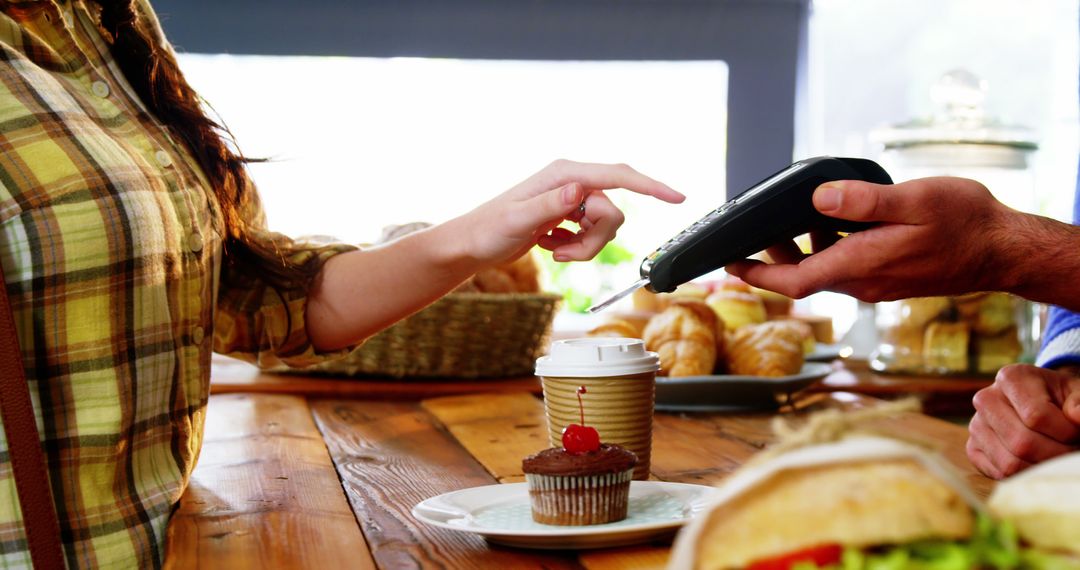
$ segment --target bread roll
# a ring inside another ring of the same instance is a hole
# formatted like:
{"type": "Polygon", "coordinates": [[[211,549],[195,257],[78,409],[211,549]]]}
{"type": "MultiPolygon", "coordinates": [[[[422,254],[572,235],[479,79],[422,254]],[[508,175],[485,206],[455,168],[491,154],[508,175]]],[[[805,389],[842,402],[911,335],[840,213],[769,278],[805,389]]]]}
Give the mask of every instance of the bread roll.
{"type": "Polygon", "coordinates": [[[479,292],[490,293],[513,293],[517,291],[517,285],[512,275],[507,271],[501,267],[493,267],[482,270],[477,273],[470,279],[479,292]]]}
{"type": "Polygon", "coordinates": [[[719,282],[713,291],[735,291],[748,293],[753,292],[753,288],[748,284],[740,279],[735,277],[727,277],[719,282]]]}
{"type": "Polygon", "coordinates": [[[801,336],[794,328],[779,321],[773,321],[760,324],[746,326],[735,331],[728,346],[726,363],[731,374],[776,377],[796,374],[801,370],[805,357],[801,336]]]}
{"type": "Polygon", "coordinates": [[[945,373],[960,373],[968,370],[968,351],[970,336],[969,324],[962,322],[933,322],[926,329],[923,345],[924,366],[932,372],[945,373]]]}
{"type": "Polygon", "coordinates": [[[385,226],[382,230],[380,238],[376,243],[387,243],[403,236],[431,226],[429,222],[410,222],[410,223],[391,225],[385,226]]]}
{"type": "Polygon", "coordinates": [[[765,322],[767,316],[764,304],[760,297],[748,292],[729,290],[720,290],[706,297],[706,302],[724,322],[727,330],[734,331],[746,325],[765,322]]]}
{"type": "Polygon", "coordinates": [[[923,347],[925,332],[922,328],[896,327],[887,329],[882,332],[882,341],[893,348],[891,352],[884,355],[889,371],[918,372],[923,369],[923,347]]]}
{"type": "Polygon", "coordinates": [[[898,325],[907,328],[923,328],[941,316],[953,306],[948,297],[923,297],[900,300],[899,321],[898,325]]]}
{"type": "Polygon", "coordinates": [[[971,326],[972,331],[976,334],[991,336],[1000,334],[1015,323],[1016,304],[1014,296],[1004,293],[990,293],[984,297],[979,304],[977,312],[971,326]]]}
{"type": "Polygon", "coordinates": [[[1016,327],[1012,326],[993,336],[974,335],[971,341],[974,354],[976,372],[983,374],[995,374],[1002,367],[1017,362],[1021,354],[1022,350],[1016,327]]]}
{"type": "Polygon", "coordinates": [[[816,341],[825,344],[830,344],[835,342],[833,323],[832,317],[824,315],[818,315],[794,313],[785,318],[792,320],[803,322],[810,326],[816,341]]]}
{"type": "Polygon", "coordinates": [[[660,295],[644,288],[639,288],[632,293],[632,303],[634,310],[643,312],[658,313],[662,311],[667,305],[667,300],[660,295]]]}
{"type": "Polygon", "coordinates": [[[484,269],[475,274],[471,280],[480,292],[493,293],[536,293],[540,291],[539,268],[534,255],[530,251],[517,259],[497,266],[484,269]]]}
{"type": "Polygon", "coordinates": [[[710,308],[700,301],[682,300],[672,304],[661,313],[650,320],[642,333],[647,349],[658,353],[661,367],[658,374],[664,376],[694,376],[711,374],[715,367],[717,355],[717,318],[710,308]]]}
{"type": "Polygon", "coordinates": [[[786,317],[790,314],[795,301],[791,298],[776,292],[758,288],[754,288],[750,291],[761,298],[765,307],[768,318],[773,319],[786,317]]]}
{"type": "Polygon", "coordinates": [[[506,270],[511,276],[515,283],[515,291],[521,293],[537,293],[541,291],[540,276],[540,268],[535,256],[531,249],[522,256],[506,265],[506,270]]]}
{"type": "Polygon", "coordinates": [[[1050,460],[1030,468],[999,483],[995,488],[988,501],[988,506],[994,515],[1011,522],[1021,538],[1030,545],[1047,550],[1061,550],[1080,556],[1080,452],[1073,452],[1050,460]]]}

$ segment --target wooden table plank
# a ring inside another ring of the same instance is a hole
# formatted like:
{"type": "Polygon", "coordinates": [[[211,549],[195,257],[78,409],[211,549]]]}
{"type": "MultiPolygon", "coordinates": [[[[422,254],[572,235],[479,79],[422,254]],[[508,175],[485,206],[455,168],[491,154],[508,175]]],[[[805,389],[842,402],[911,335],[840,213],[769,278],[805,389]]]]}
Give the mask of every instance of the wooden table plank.
{"type": "Polygon", "coordinates": [[[442,423],[465,449],[491,474],[501,483],[524,481],[521,465],[523,457],[552,446],[549,441],[543,402],[530,394],[521,392],[513,394],[492,394],[457,396],[426,399],[421,405],[442,423]]]}
{"type": "Polygon", "coordinates": [[[884,399],[892,399],[909,396],[916,396],[922,401],[924,413],[932,416],[958,418],[971,416],[974,412],[972,400],[975,393],[993,383],[993,377],[965,375],[935,376],[916,374],[886,374],[873,371],[865,360],[846,359],[833,362],[834,371],[809,390],[816,391],[848,391],[884,399]]]}
{"type": "Polygon", "coordinates": [[[643,546],[614,549],[606,549],[582,552],[579,558],[583,566],[588,570],[665,570],[670,556],[670,546],[643,546]]]}
{"type": "Polygon", "coordinates": [[[166,566],[170,568],[340,568],[346,559],[350,568],[375,568],[363,537],[345,497],[322,438],[312,420],[306,400],[293,396],[261,395],[211,396],[207,414],[205,439],[198,464],[167,530],[166,566]]]}
{"type": "Polygon", "coordinates": [[[419,379],[413,378],[348,377],[344,376],[264,372],[249,363],[215,354],[212,365],[211,393],[216,394],[251,393],[296,394],[326,398],[355,398],[409,400],[413,401],[428,397],[457,394],[499,392],[541,392],[539,379],[534,376],[503,378],[462,379],[458,378],[419,379]]]}
{"type": "Polygon", "coordinates": [[[443,429],[442,425],[416,403],[324,400],[312,402],[312,411],[328,445],[354,511],[367,539],[374,559],[380,568],[579,568],[574,552],[525,551],[491,546],[476,535],[439,529],[416,521],[411,514],[411,507],[422,500],[450,491],[495,483],[495,479],[443,429]]]}

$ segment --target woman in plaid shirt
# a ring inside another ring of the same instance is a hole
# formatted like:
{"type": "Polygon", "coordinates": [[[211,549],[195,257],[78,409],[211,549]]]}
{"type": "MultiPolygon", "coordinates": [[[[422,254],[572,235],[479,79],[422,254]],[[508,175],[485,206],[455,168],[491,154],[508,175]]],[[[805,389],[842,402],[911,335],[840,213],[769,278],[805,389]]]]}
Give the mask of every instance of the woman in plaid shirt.
{"type": "MultiPolygon", "coordinates": [[[[370,335],[443,295],[480,269],[515,258],[538,243],[561,261],[590,259],[612,237],[624,218],[601,190],[623,188],[675,203],[683,196],[625,166],[557,162],[463,216],[374,249],[302,244],[268,231],[243,159],[220,127],[204,114],[199,97],[184,81],[151,7],[143,0],[0,0],[0,253],[39,423],[69,567],[161,566],[167,518],[182,493],[198,455],[207,400],[211,350],[266,364],[306,365],[344,353],[370,335]],[[555,226],[567,218],[582,226],[578,234],[555,226]]],[[[0,438],[0,566],[30,566],[5,440],[0,438]]]]}

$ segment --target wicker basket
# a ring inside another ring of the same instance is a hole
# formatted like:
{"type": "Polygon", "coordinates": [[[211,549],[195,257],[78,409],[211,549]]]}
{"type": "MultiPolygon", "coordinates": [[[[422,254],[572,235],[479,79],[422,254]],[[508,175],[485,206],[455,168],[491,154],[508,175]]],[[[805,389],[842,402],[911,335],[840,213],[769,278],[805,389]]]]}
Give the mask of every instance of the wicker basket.
{"type": "Polygon", "coordinates": [[[446,296],[424,309],[372,337],[343,359],[323,363],[303,370],[341,375],[364,376],[471,378],[523,376],[533,374],[536,359],[545,351],[550,338],[552,321],[562,299],[558,295],[542,293],[454,293],[446,296]]]}

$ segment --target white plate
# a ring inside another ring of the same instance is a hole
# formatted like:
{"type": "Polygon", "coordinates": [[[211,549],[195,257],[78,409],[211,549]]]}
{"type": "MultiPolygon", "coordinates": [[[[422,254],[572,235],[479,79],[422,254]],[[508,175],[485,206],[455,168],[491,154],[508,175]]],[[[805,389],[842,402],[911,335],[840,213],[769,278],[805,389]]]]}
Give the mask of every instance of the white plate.
{"type": "Polygon", "coordinates": [[[842,344],[836,343],[829,344],[823,343],[816,343],[814,350],[805,356],[805,360],[810,361],[831,361],[840,358],[846,358],[850,355],[852,351],[850,347],[842,344]]]}
{"type": "Polygon", "coordinates": [[[758,409],[774,409],[786,401],[794,394],[810,386],[826,376],[833,370],[829,363],[806,362],[798,374],[780,377],[770,377],[727,375],[717,375],[682,377],[657,377],[655,410],[673,412],[712,411],[732,411],[758,409]]]}
{"type": "Polygon", "coordinates": [[[491,542],[510,546],[541,549],[584,549],[620,546],[645,542],[670,540],[681,526],[703,509],[707,495],[715,489],[709,486],[653,481],[631,481],[628,515],[624,520],[605,524],[582,526],[561,526],[536,523],[532,519],[526,483],[499,484],[459,490],[428,499],[414,506],[412,513],[417,520],[446,529],[476,533],[491,542]]]}

